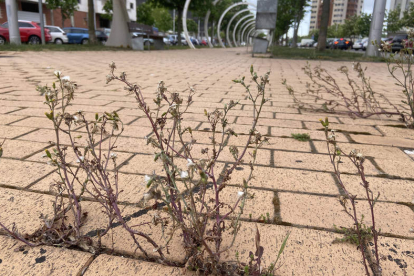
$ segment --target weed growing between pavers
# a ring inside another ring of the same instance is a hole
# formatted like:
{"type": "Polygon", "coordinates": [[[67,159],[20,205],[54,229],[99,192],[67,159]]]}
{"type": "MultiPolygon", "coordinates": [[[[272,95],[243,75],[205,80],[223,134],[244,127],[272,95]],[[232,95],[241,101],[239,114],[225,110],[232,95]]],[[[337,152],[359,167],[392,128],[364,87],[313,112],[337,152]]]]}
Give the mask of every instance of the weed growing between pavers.
{"type": "Polygon", "coordinates": [[[169,92],[163,81],[159,83],[153,108],[148,104],[139,86],[128,81],[125,72],[115,76],[115,64],[111,63],[111,72],[107,77],[107,83],[116,80],[124,84],[127,91],[135,96],[139,109],[143,111],[152,128],[152,134],[144,138],[154,150],[154,162],[159,161],[164,173],[161,175],[154,173],[146,175],[145,180],[148,192],[143,195],[146,201],[155,200],[155,206],[162,202],[165,206],[159,212],[159,216],[168,215],[169,230],[166,235],[166,246],[179,229],[182,234],[185,252],[185,262],[188,269],[208,274],[244,274],[247,268],[249,275],[272,275],[276,268],[276,262],[264,268],[262,262],[264,248],[260,245],[260,236],[258,228],[256,234],[256,254],[249,254],[250,260],[248,264],[240,263],[235,265],[221,261],[222,255],[234,246],[240,227],[240,219],[247,201],[251,196],[248,191],[249,184],[252,179],[258,150],[269,140],[256,130],[263,106],[268,102],[265,86],[269,83],[269,72],[260,78],[251,66],[250,71],[255,93],[245,81],[245,77],[233,81],[243,86],[253,106],[254,114],[250,131],[244,147],[228,146],[232,137],[237,135],[230,127],[227,116],[238,103],[231,100],[222,110],[216,109],[211,112],[204,110],[204,114],[211,127],[211,146],[195,152],[194,147],[196,140],[190,127],[186,127],[182,118],[193,101],[194,89],[190,86],[188,96],[182,97],[177,93],[169,92]],[[233,196],[238,199],[234,205],[227,203],[222,195],[235,169],[249,158],[250,172],[248,178],[239,186],[240,190],[233,196]],[[217,162],[227,147],[234,159],[233,165],[222,174],[217,172],[217,162]],[[230,237],[225,237],[225,232],[229,233],[230,237]]]}
{"type": "Polygon", "coordinates": [[[45,103],[49,109],[44,115],[53,123],[55,138],[52,151],[46,150],[44,157],[48,159],[48,164],[55,167],[60,180],[50,186],[55,197],[52,217],[42,215],[43,225],[32,234],[21,235],[14,224],[11,229],[0,223],[1,227],[11,236],[30,246],[47,245],[63,247],[75,247],[96,254],[102,253],[101,239],[118,223],[131,237],[136,247],[147,259],[170,265],[181,265],[167,260],[172,239],[181,239],[185,253],[184,264],[188,269],[207,274],[248,275],[272,275],[280,267],[278,262],[287,242],[287,234],[274,261],[268,265],[263,263],[264,248],[260,243],[260,233],[257,227],[255,238],[255,253],[250,252],[246,263],[239,260],[224,262],[222,256],[236,243],[240,226],[240,219],[247,201],[252,198],[249,188],[256,162],[257,152],[268,140],[256,130],[263,106],[267,103],[266,86],[269,82],[269,72],[260,78],[251,66],[250,72],[253,85],[256,92],[252,92],[244,77],[233,81],[242,85],[254,107],[254,115],[251,128],[244,147],[229,146],[232,137],[237,135],[230,127],[227,116],[239,102],[230,101],[222,110],[204,111],[212,130],[211,146],[203,148],[200,153],[194,150],[196,140],[190,127],[185,127],[182,118],[193,101],[194,90],[190,88],[189,96],[184,99],[177,93],[170,93],[163,82],[159,83],[154,109],[145,102],[141,89],[128,81],[124,72],[118,76],[114,75],[115,64],[111,63],[107,83],[116,80],[126,84],[125,89],[135,95],[139,108],[145,115],[152,127],[152,135],[146,137],[147,145],[154,149],[154,164],[162,168],[165,175],[153,173],[145,176],[144,181],[148,190],[143,196],[143,202],[151,202],[152,220],[131,226],[123,215],[117,200],[122,189],[118,184],[117,156],[114,152],[118,138],[125,128],[117,112],[98,114],[90,121],[82,111],[69,113],[66,109],[75,97],[76,83],[55,70],[56,82],[50,87],[44,86],[37,89],[45,98],[45,103]],[[85,196],[91,197],[101,206],[99,214],[107,221],[106,226],[98,232],[98,241],[94,244],[92,238],[80,231],[90,216],[82,207],[85,196]],[[238,165],[249,161],[250,175],[239,185],[240,190],[233,196],[238,199],[235,204],[228,203],[222,194],[238,165]],[[216,165],[224,150],[229,150],[234,159],[233,165],[223,173],[219,173],[216,165]],[[162,236],[161,241],[155,241],[153,230],[142,230],[148,225],[161,227],[162,236]],[[152,256],[142,243],[149,243],[156,257],[152,256]],[[71,155],[76,161],[71,163],[71,155]]]}
{"type": "Polygon", "coordinates": [[[285,78],[283,83],[292,97],[296,105],[300,108],[307,108],[313,110],[339,114],[343,113],[347,114],[353,118],[367,118],[376,115],[395,116],[409,128],[414,128],[414,97],[413,58],[414,32],[409,32],[408,39],[404,44],[404,48],[393,54],[391,44],[386,44],[382,42],[383,55],[386,61],[388,71],[394,80],[397,87],[403,93],[404,99],[400,102],[404,105],[400,109],[398,105],[394,104],[383,94],[375,92],[372,88],[370,82],[370,78],[365,75],[367,68],[363,68],[359,62],[354,63],[352,69],[357,75],[356,80],[351,76],[350,71],[347,66],[342,66],[337,70],[346,76],[348,87],[341,87],[329,71],[320,66],[316,66],[312,69],[309,63],[302,69],[311,81],[307,85],[306,92],[301,94],[296,93],[292,86],[288,85],[285,78]],[[313,103],[308,102],[304,97],[312,99],[313,103]]]}
{"type": "Polygon", "coordinates": [[[296,140],[300,141],[305,142],[310,140],[310,135],[305,133],[299,134],[301,133],[294,134],[296,133],[292,133],[291,136],[293,138],[296,140]]]}
{"type": "Polygon", "coordinates": [[[325,120],[319,120],[324,128],[324,129],[329,157],[334,170],[335,175],[344,194],[339,201],[343,208],[345,213],[353,220],[354,227],[348,230],[342,228],[342,231],[345,235],[342,241],[347,241],[355,244],[357,242],[359,250],[360,250],[365,270],[367,276],[371,275],[367,265],[369,265],[374,276],[382,275],[382,269],[380,265],[380,261],[378,249],[378,236],[381,229],[377,230],[374,212],[375,205],[381,193],[375,196],[370,188],[370,185],[366,178],[364,164],[365,158],[363,154],[355,150],[353,150],[347,155],[337,144],[335,131],[329,131],[329,122],[327,117],[325,120]],[[366,199],[369,205],[371,218],[371,226],[367,227],[363,222],[363,215],[360,221],[357,215],[356,195],[351,194],[348,189],[348,185],[344,183],[341,177],[341,172],[340,167],[343,162],[342,157],[350,161],[356,169],[361,181],[360,185],[364,188],[366,199]],[[374,258],[372,258],[371,249],[367,246],[372,237],[374,244],[374,258]]]}

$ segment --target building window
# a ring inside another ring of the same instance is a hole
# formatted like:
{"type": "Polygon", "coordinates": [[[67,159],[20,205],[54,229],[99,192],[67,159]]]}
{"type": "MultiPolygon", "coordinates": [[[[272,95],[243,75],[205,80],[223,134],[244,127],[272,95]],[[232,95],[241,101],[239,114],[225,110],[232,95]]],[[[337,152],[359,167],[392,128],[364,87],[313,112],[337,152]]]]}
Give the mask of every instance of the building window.
{"type": "Polygon", "coordinates": [[[130,3],[130,9],[133,9],[134,8],[134,4],[132,3],[130,3]]]}
{"type": "Polygon", "coordinates": [[[39,11],[38,7],[38,3],[25,2],[21,2],[21,10],[23,11],[30,12],[34,12],[38,13],[39,11]]]}
{"type": "Polygon", "coordinates": [[[81,5],[81,0],[77,0],[79,5],[80,3],[81,5]]]}

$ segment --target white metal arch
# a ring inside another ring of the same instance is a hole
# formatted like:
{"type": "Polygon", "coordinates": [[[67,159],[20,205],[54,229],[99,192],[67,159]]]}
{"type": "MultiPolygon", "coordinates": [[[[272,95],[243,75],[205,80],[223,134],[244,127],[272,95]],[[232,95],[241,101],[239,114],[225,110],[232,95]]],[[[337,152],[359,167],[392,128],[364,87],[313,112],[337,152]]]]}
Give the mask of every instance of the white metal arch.
{"type": "MultiPolygon", "coordinates": [[[[228,7],[222,14],[219,20],[217,28],[217,33],[220,45],[224,48],[226,48],[221,40],[220,31],[221,24],[224,17],[227,13],[228,11],[237,6],[244,5],[248,5],[252,6],[256,8],[256,5],[251,3],[243,2],[238,2],[240,3],[236,3],[228,7]]],[[[186,0],[189,1],[191,0],[186,0]]]]}
{"type": "MultiPolygon", "coordinates": [[[[211,42],[208,38],[209,38],[208,29],[209,15],[210,17],[211,12],[212,11],[208,10],[205,17],[204,22],[204,30],[206,35],[207,41],[208,44],[210,48],[213,48],[213,46],[211,42]]],[[[221,0],[216,0],[211,4],[214,6],[221,0]]],[[[214,38],[214,29],[211,38],[212,41],[214,38]]]]}
{"type": "Polygon", "coordinates": [[[241,25],[241,26],[238,32],[238,45],[239,43],[239,46],[242,41],[242,37],[241,35],[242,31],[246,26],[247,25],[251,23],[251,22],[255,22],[255,19],[251,19],[246,21],[241,25]]]}
{"type": "Polygon", "coordinates": [[[255,26],[254,26],[248,31],[247,36],[247,40],[246,47],[248,45],[249,41],[249,37],[251,33],[255,30],[255,26]]]}
{"type": "Polygon", "coordinates": [[[248,28],[249,27],[253,25],[254,24],[256,23],[254,22],[250,22],[252,23],[247,24],[245,28],[243,30],[241,35],[241,39],[244,39],[244,34],[245,32],[248,28]]]}
{"type": "MultiPolygon", "coordinates": [[[[228,42],[230,47],[234,47],[233,46],[231,43],[231,39],[230,41],[229,35],[230,27],[233,21],[236,17],[242,13],[246,12],[252,10],[250,9],[257,10],[254,8],[246,8],[248,9],[244,9],[234,14],[228,23],[226,31],[226,39],[228,42]]],[[[248,17],[254,16],[254,14],[249,14],[248,17]]],[[[235,44],[234,46],[236,47],[237,45],[235,44]]],[[[245,16],[244,18],[246,18],[245,16]]]]}
{"type": "Polygon", "coordinates": [[[233,42],[236,47],[239,46],[241,45],[238,45],[235,38],[235,34],[239,24],[246,19],[252,16],[254,16],[253,14],[249,14],[245,16],[240,19],[236,24],[233,30],[233,42]]]}
{"type": "Polygon", "coordinates": [[[186,0],[186,1],[183,12],[182,19],[183,29],[185,38],[188,44],[189,47],[193,49],[196,49],[194,45],[192,43],[190,38],[189,38],[186,21],[187,21],[187,14],[189,6],[191,2],[191,0],[186,0]]]}

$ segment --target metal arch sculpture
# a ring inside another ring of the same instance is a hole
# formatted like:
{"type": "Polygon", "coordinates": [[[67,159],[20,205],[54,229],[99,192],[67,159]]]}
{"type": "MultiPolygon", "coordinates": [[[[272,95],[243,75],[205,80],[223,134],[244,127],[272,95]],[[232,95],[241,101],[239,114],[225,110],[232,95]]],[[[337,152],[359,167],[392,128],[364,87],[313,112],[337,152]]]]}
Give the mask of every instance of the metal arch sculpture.
{"type": "Polygon", "coordinates": [[[246,25],[254,21],[254,22],[257,20],[253,19],[251,19],[246,21],[241,25],[241,26],[238,32],[238,42],[239,46],[242,41],[242,38],[241,33],[243,29],[244,29],[246,25]]]}
{"type": "MultiPolygon", "coordinates": [[[[230,47],[234,47],[233,46],[231,43],[231,39],[230,41],[229,35],[230,27],[233,21],[236,17],[242,13],[253,10],[257,10],[254,8],[246,8],[248,9],[244,9],[234,14],[228,23],[226,30],[226,39],[229,44],[230,47]]],[[[254,15],[254,14],[249,14],[247,17],[255,16],[254,15]]],[[[245,18],[247,18],[246,17],[242,17],[245,18]]],[[[237,46],[236,43],[235,46],[237,46]]]]}
{"type": "Polygon", "coordinates": [[[233,42],[236,47],[239,46],[236,41],[235,36],[235,34],[239,24],[246,19],[252,16],[255,16],[252,14],[248,14],[250,15],[247,15],[241,18],[236,24],[233,30],[233,42]]]}
{"type": "MultiPolygon", "coordinates": [[[[204,31],[206,35],[207,39],[207,42],[210,48],[213,48],[213,46],[210,40],[209,41],[208,27],[209,17],[212,11],[208,10],[205,17],[204,22],[204,31]]],[[[216,0],[211,4],[214,6],[221,0],[216,0]]],[[[212,40],[214,37],[214,29],[213,31],[212,40]]]]}
{"type": "MultiPolygon", "coordinates": [[[[219,20],[217,28],[217,33],[219,41],[219,44],[223,47],[221,48],[226,48],[221,40],[220,31],[221,23],[224,17],[227,13],[229,11],[233,8],[237,6],[243,5],[252,6],[256,8],[257,8],[255,4],[244,2],[238,2],[240,3],[236,3],[228,7],[222,14],[219,20]]],[[[186,0],[189,1],[191,0],[186,0]]]]}
{"type": "Polygon", "coordinates": [[[184,35],[187,42],[188,46],[193,49],[196,49],[194,45],[192,43],[190,38],[189,37],[187,27],[187,22],[186,24],[187,18],[187,14],[189,6],[191,2],[191,0],[186,0],[185,7],[184,5],[182,20],[184,35]]]}
{"type": "Polygon", "coordinates": [[[255,30],[255,26],[251,26],[253,27],[249,30],[248,29],[247,36],[247,40],[246,47],[249,41],[250,40],[248,40],[251,33],[255,30]]]}
{"type": "Polygon", "coordinates": [[[247,24],[243,30],[241,35],[241,39],[243,39],[244,38],[244,34],[248,27],[249,27],[256,23],[257,22],[252,22],[248,24],[247,24]]]}

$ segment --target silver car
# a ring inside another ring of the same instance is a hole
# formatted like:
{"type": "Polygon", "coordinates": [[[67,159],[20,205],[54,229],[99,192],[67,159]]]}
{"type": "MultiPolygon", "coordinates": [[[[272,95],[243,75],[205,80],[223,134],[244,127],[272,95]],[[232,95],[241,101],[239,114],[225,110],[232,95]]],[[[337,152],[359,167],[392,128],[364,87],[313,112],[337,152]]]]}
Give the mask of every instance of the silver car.
{"type": "Polygon", "coordinates": [[[45,26],[49,31],[52,38],[51,43],[59,44],[68,43],[68,38],[66,34],[60,27],[56,26],[45,26]]]}

